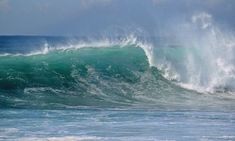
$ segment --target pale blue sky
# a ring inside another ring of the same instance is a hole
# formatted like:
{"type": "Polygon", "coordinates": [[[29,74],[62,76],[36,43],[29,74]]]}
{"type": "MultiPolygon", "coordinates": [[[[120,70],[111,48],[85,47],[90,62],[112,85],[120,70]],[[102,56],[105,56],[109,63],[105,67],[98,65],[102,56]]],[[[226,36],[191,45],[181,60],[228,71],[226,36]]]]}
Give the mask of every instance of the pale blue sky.
{"type": "Polygon", "coordinates": [[[0,35],[83,35],[98,34],[102,33],[111,34],[118,31],[123,33],[127,30],[140,29],[145,31],[151,35],[155,35],[160,32],[164,32],[164,30],[169,24],[183,20],[187,20],[193,13],[200,12],[206,12],[212,15],[215,20],[220,24],[228,26],[230,28],[234,29],[235,25],[235,0],[0,0],[0,35]]]}

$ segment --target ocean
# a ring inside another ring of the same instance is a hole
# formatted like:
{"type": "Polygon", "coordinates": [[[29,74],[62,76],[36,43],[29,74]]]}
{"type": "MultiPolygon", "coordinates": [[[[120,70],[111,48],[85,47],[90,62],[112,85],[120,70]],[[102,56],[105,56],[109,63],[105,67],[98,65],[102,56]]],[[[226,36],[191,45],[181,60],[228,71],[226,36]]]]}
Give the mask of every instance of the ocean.
{"type": "Polygon", "coordinates": [[[131,35],[123,37],[93,37],[33,36],[0,36],[0,140],[50,140],[54,141],[61,140],[112,140],[116,141],[123,140],[171,140],[187,141],[191,140],[212,141],[219,140],[235,140],[235,48],[228,43],[231,39],[224,36],[223,41],[217,39],[219,35],[208,38],[197,39],[201,42],[194,41],[180,42],[171,38],[155,37],[147,38],[131,35]]]}

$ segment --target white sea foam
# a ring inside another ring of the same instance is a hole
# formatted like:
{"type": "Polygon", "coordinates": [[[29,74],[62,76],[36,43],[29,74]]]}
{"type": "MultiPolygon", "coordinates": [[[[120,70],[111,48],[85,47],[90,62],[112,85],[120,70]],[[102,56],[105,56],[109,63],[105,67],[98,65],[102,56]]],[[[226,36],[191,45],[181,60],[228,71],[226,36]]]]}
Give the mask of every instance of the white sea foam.
{"type": "Polygon", "coordinates": [[[48,137],[44,138],[34,137],[29,137],[17,139],[20,141],[92,141],[101,140],[101,138],[93,136],[65,136],[61,137],[48,137]]]}

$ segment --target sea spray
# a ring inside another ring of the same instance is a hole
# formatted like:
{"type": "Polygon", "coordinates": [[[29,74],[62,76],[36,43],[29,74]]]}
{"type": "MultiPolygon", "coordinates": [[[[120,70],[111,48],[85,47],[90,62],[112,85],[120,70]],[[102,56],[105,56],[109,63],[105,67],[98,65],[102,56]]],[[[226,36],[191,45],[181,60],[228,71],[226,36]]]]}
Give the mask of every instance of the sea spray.
{"type": "Polygon", "coordinates": [[[205,93],[206,92],[213,93],[218,92],[225,93],[234,91],[235,83],[235,78],[234,80],[235,72],[235,60],[234,56],[235,52],[235,36],[225,30],[221,30],[219,26],[215,23],[212,16],[208,13],[202,12],[192,16],[190,21],[185,22],[175,26],[175,28],[172,33],[176,38],[177,44],[174,46],[167,46],[155,48],[154,49],[156,63],[155,65],[164,73],[166,78],[170,80],[175,80],[181,86],[185,88],[194,90],[205,93]]]}

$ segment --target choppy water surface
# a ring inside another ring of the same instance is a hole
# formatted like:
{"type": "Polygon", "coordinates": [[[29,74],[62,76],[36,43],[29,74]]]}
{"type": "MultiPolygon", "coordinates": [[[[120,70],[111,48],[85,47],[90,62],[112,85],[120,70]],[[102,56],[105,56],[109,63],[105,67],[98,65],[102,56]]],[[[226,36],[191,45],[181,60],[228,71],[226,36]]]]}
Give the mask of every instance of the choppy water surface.
{"type": "Polygon", "coordinates": [[[235,140],[235,114],[230,112],[210,112],[206,111],[202,112],[194,111],[164,111],[160,110],[138,109],[91,109],[81,108],[83,109],[71,110],[0,110],[0,136],[0,140],[118,140],[177,140],[183,141],[194,140],[207,140],[212,141],[231,140],[229,141],[235,140]]]}

